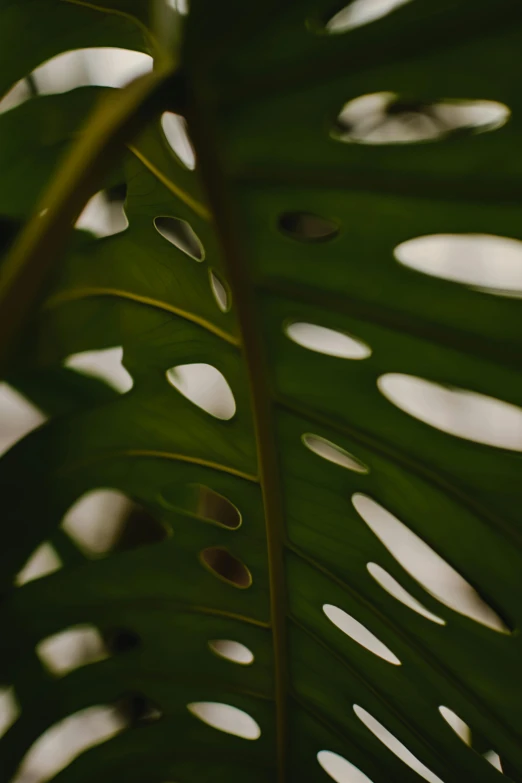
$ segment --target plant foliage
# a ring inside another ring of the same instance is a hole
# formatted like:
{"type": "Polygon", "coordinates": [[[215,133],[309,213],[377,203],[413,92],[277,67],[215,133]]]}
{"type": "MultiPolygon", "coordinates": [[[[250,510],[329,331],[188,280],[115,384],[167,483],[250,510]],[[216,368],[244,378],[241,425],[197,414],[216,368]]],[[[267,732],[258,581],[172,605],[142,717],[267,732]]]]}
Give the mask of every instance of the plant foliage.
{"type": "Polygon", "coordinates": [[[114,705],[124,728],[113,738],[81,754],[55,778],[61,782],[327,781],[333,753],[355,766],[331,772],[333,779],[390,783],[485,781],[522,780],[520,455],[522,403],[520,291],[478,280],[488,256],[473,255],[470,274],[411,268],[411,240],[438,235],[520,241],[522,5],[516,0],[413,0],[386,4],[356,0],[346,9],[331,0],[193,0],[187,16],[183,4],[140,0],[0,0],[0,93],[62,51],[108,46],[150,53],[156,70],[122,90],[92,86],[57,95],[38,95],[0,115],[1,353],[6,380],[48,415],[47,422],[15,445],[1,460],[2,535],[1,682],[14,690],[20,713],[1,741],[1,780],[27,780],[15,772],[37,738],[65,718],[98,705],[114,705]],[[115,489],[133,501],[124,536],[103,556],[88,555],[68,533],[65,516],[86,492],[115,489]],[[103,657],[58,677],[41,658],[42,641],[79,625],[95,629],[104,641],[103,657]],[[126,187],[127,230],[102,238],[72,227],[93,193],[117,185],[126,187]],[[65,366],[74,355],[120,347],[132,387],[121,394],[104,382],[65,366]],[[186,383],[187,365],[212,365],[226,381],[220,408],[194,404],[186,383]],[[217,730],[197,716],[205,702],[232,705],[256,721],[241,724],[249,738],[217,730]],[[47,541],[63,563],[56,572],[19,587],[17,575],[36,549],[47,541]],[[430,582],[427,562],[437,556],[469,598],[465,606],[430,582]],[[165,134],[165,112],[184,118],[191,139],[173,150],[165,134]],[[227,658],[223,640],[244,645],[249,666],[227,658]],[[468,726],[458,735],[438,708],[449,710],[468,726]],[[457,404],[452,419],[442,415],[449,399],[457,404]]]}

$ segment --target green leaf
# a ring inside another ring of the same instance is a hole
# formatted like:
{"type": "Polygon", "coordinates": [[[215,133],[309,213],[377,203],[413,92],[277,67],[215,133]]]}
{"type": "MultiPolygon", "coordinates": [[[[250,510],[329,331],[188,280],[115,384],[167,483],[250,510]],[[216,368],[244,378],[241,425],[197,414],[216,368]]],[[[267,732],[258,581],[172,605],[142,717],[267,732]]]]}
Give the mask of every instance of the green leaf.
{"type": "MultiPolygon", "coordinates": [[[[0,560],[2,587],[1,680],[15,691],[22,712],[0,743],[2,778],[11,782],[29,750],[53,725],[100,705],[110,705],[114,737],[65,761],[56,781],[273,781],[407,783],[499,780],[498,759],[507,780],[522,781],[520,690],[520,472],[522,440],[519,220],[522,7],[516,1],[412,0],[371,21],[356,23],[363,0],[339,18],[343,3],[309,0],[287,3],[192,0],[175,77],[162,70],[101,102],[85,131],[77,133],[101,90],[94,87],[32,100],[0,117],[0,204],[8,247],[20,220],[29,219],[2,265],[2,344],[20,338],[6,378],[51,415],[48,422],[15,445],[0,461],[4,524],[0,560]],[[113,543],[95,556],[75,533],[74,518],[86,493],[112,489],[130,499],[122,522],[106,511],[102,527],[115,530],[113,543]],[[92,192],[125,181],[127,230],[104,238],[69,230],[92,192]],[[41,642],[84,625],[99,633],[101,655],[57,678],[41,660],[41,642]],[[86,354],[120,347],[133,387],[119,394],[85,375],[86,354]],[[61,569],[19,587],[16,577],[37,548],[50,540],[63,561],[61,569]],[[194,169],[184,147],[168,145],[162,113],[183,114],[195,154],[194,169]],[[232,724],[237,736],[214,727],[232,713],[209,711],[208,702],[242,710],[255,721],[232,724]],[[51,194],[49,216],[30,218],[45,186],[51,194]],[[452,257],[441,265],[441,234],[452,257]],[[34,162],[32,176],[23,177],[25,157],[34,162]],[[420,237],[436,237],[437,245],[418,245],[420,237]],[[206,387],[222,382],[220,399],[206,387]],[[229,659],[239,649],[250,663],[229,659]]],[[[48,2],[34,56],[9,55],[9,84],[61,49],[120,44],[132,21],[118,13],[48,2]],[[88,12],[100,19],[81,32],[68,18],[88,12]]],[[[0,8],[16,36],[32,4],[3,2],[0,8]]],[[[135,15],[134,34],[149,20],[148,3],[111,4],[111,9],[135,15]]]]}

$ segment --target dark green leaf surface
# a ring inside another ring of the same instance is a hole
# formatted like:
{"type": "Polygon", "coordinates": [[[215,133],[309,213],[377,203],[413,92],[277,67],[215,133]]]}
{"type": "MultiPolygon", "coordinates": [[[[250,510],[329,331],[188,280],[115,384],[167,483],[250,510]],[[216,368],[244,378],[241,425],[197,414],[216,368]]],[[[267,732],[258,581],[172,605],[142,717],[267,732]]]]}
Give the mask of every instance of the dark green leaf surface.
{"type": "MultiPolygon", "coordinates": [[[[2,682],[15,688],[22,713],[0,743],[2,779],[9,782],[30,746],[49,726],[90,705],[116,703],[124,694],[140,693],[163,712],[160,721],[134,727],[83,754],[55,778],[62,783],[88,782],[328,781],[315,756],[323,749],[341,754],[376,783],[414,783],[422,779],[371,733],[352,710],[355,703],[371,714],[444,783],[500,780],[499,773],[479,755],[490,748],[499,754],[507,780],[522,781],[520,451],[485,446],[441,431],[402,412],[381,394],[376,382],[385,373],[403,373],[522,406],[520,301],[415,272],[396,263],[393,248],[410,238],[441,233],[491,234],[519,239],[522,6],[515,0],[413,0],[382,19],[339,35],[313,31],[343,5],[311,0],[285,3],[193,0],[182,51],[183,107],[198,161],[194,172],[183,168],[168,146],[157,115],[127,150],[121,170],[108,171],[100,186],[126,181],[128,230],[100,240],[76,231],[8,379],[51,415],[49,422],[16,445],[0,462],[3,525],[0,570],[2,585],[2,682]],[[390,91],[422,100],[497,100],[511,109],[509,122],[492,132],[453,134],[424,144],[342,144],[328,135],[343,104],[364,94],[390,91]],[[110,486],[144,506],[169,532],[163,541],[93,560],[75,557],[58,572],[18,588],[13,579],[38,545],[56,536],[64,514],[84,492],[110,486]],[[354,509],[353,494],[367,494],[408,526],[470,583],[510,630],[502,634],[444,605],[401,567],[354,509]],[[125,628],[140,636],[139,646],[54,679],[38,662],[34,645],[50,635],[85,622],[101,630],[125,628]],[[234,394],[237,412],[228,422],[214,418],[178,393],[165,378],[170,367],[207,362],[224,374],[234,394]],[[73,384],[61,365],[70,354],[121,345],[134,388],[120,396],[97,384],[73,384]],[[351,334],[371,348],[371,356],[358,362],[310,351],[290,340],[283,329],[296,320],[351,334]],[[243,709],[258,722],[262,735],[254,742],[217,731],[190,714],[187,703],[217,701],[243,709]],[[323,614],[324,603],[339,607],[364,625],[402,661],[393,667],[340,631],[323,614]],[[239,529],[226,528],[193,511],[187,486],[207,486],[235,504],[243,519],[239,529]],[[203,566],[200,554],[208,547],[225,547],[251,571],[252,586],[240,590],[203,566]],[[309,213],[333,222],[339,231],[326,241],[302,242],[279,229],[281,214],[309,213]],[[158,216],[187,220],[205,249],[200,264],[160,235],[153,223],[158,216]],[[435,624],[390,596],[367,572],[369,561],[386,569],[415,599],[447,624],[435,624]],[[334,443],[369,469],[366,473],[347,469],[312,454],[301,441],[307,432],[334,443]],[[252,666],[240,666],[210,653],[209,640],[235,639],[255,653],[252,666]],[[471,727],[474,749],[466,746],[441,717],[438,706],[447,706],[471,727]],[[232,310],[224,314],[216,304],[208,275],[212,268],[231,290],[232,310]]],[[[88,88],[33,100],[0,116],[0,213],[9,221],[26,219],[101,91],[88,88]]],[[[35,46],[3,48],[0,72],[6,87],[61,50],[102,45],[144,50],[145,3],[98,3],[0,2],[0,42],[16,38],[29,23],[35,46]]]]}

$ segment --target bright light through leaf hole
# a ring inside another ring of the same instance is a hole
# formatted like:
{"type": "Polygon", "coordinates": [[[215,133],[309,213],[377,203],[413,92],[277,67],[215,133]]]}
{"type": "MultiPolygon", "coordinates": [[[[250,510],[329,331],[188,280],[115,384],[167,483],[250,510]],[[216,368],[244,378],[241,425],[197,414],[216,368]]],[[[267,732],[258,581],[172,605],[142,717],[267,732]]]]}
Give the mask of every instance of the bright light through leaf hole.
{"type": "Polygon", "coordinates": [[[442,705],[438,708],[441,715],[448,724],[453,730],[467,745],[471,745],[471,732],[469,726],[453,711],[447,707],[442,705]]]}
{"type": "Polygon", "coordinates": [[[100,191],[89,200],[83,210],[75,225],[76,229],[82,229],[88,231],[98,238],[113,236],[123,232],[128,228],[129,223],[124,210],[123,201],[111,198],[110,194],[106,191],[100,191]]]}
{"type": "Polygon", "coordinates": [[[370,631],[362,624],[350,615],[338,607],[326,603],[323,607],[324,613],[333,624],[352,639],[365,648],[384,660],[394,665],[401,665],[401,662],[388,647],[384,644],[370,631]]]}
{"type": "Polygon", "coordinates": [[[23,759],[11,783],[42,783],[52,778],[72,762],[75,758],[88,749],[108,740],[126,728],[126,723],[115,708],[104,706],[93,706],[65,718],[48,729],[35,741],[23,759]]]}
{"type": "Polygon", "coordinates": [[[369,472],[369,468],[363,463],[355,457],[343,449],[327,440],[319,436],[305,433],[302,437],[302,442],[307,448],[318,456],[328,461],[357,473],[365,474],[369,472]]]}
{"type": "MultiPolygon", "coordinates": [[[[151,72],[153,65],[153,58],[146,53],[114,47],[92,47],[73,50],[61,53],[53,57],[32,71],[30,75],[39,96],[61,93],[83,86],[122,87],[139,76],[151,72]]],[[[16,83],[6,96],[0,102],[0,113],[16,106],[33,97],[25,79],[16,83]]]]}
{"type": "Polygon", "coordinates": [[[436,234],[413,238],[398,245],[394,251],[395,258],[403,265],[428,275],[468,285],[491,294],[522,296],[522,242],[511,238],[481,234],[436,234]]]}
{"type": "Polygon", "coordinates": [[[80,625],[57,633],[42,640],[36,646],[36,653],[48,671],[57,676],[62,676],[84,665],[103,660],[108,657],[108,652],[103,639],[97,628],[87,625],[80,625]]]}
{"type": "Polygon", "coordinates": [[[368,358],[371,354],[371,349],[365,343],[358,339],[332,329],[314,324],[303,322],[295,322],[285,326],[285,332],[291,340],[299,345],[312,351],[335,357],[356,360],[368,358]]]}
{"type": "Polygon", "coordinates": [[[230,295],[228,289],[224,284],[218,275],[218,274],[211,270],[209,270],[209,276],[211,289],[219,309],[223,312],[227,312],[230,308],[230,295]]]}
{"type": "Polygon", "coordinates": [[[354,703],[353,710],[359,719],[384,745],[407,765],[416,772],[429,783],[443,783],[443,781],[423,764],[417,757],[382,724],[363,708],[354,703]]]}
{"type": "Polygon", "coordinates": [[[232,418],[236,411],[236,405],[232,390],[221,372],[211,365],[202,363],[194,363],[194,364],[178,365],[169,369],[166,374],[168,382],[190,401],[211,415],[219,419],[228,420],[232,418]]]}
{"type": "Polygon", "coordinates": [[[378,145],[383,144],[400,144],[435,141],[456,133],[476,133],[496,130],[506,123],[510,115],[509,109],[503,104],[489,100],[474,101],[468,100],[442,100],[434,102],[404,98],[392,92],[382,92],[360,96],[346,103],[340,112],[331,133],[331,137],[341,142],[378,145]]]}
{"type": "Polygon", "coordinates": [[[122,364],[123,354],[123,348],[120,346],[111,348],[80,352],[69,356],[64,362],[65,366],[81,374],[97,378],[106,382],[116,390],[122,393],[129,392],[133,385],[132,377],[122,364]]]}
{"type": "Polygon", "coordinates": [[[217,655],[230,661],[242,665],[250,665],[254,660],[254,654],[244,645],[235,641],[222,639],[222,640],[209,641],[209,646],[217,655]]]}
{"type": "Polygon", "coordinates": [[[338,754],[327,750],[322,750],[317,755],[317,759],[320,765],[331,778],[337,783],[372,783],[374,782],[356,767],[344,758],[338,754]]]}
{"type": "Polygon", "coordinates": [[[417,613],[437,624],[446,625],[445,621],[428,610],[408,592],[384,569],[378,565],[370,562],[367,566],[368,571],[379,585],[391,595],[399,601],[417,613]]]}
{"type": "Polygon", "coordinates": [[[133,502],[123,493],[116,490],[104,488],[90,491],[84,494],[69,508],[62,521],[62,528],[84,553],[92,556],[104,554],[109,551],[116,541],[124,523],[133,508],[133,502]]]}
{"type": "Polygon", "coordinates": [[[18,574],[15,579],[15,584],[19,586],[53,573],[62,567],[62,562],[53,546],[49,542],[44,542],[34,551],[18,574]]]}
{"type": "Polygon", "coordinates": [[[354,0],[340,10],[326,23],[325,28],[326,32],[333,34],[339,34],[375,21],[389,14],[393,11],[411,0],[354,0]]]}
{"type": "Polygon", "coordinates": [[[448,387],[417,377],[398,373],[388,373],[378,378],[378,388],[388,400],[409,415],[448,434],[486,445],[522,452],[522,409],[512,404],[488,396],[464,389],[448,387]]]}
{"type": "Polygon", "coordinates": [[[197,702],[186,705],[190,712],[205,723],[212,727],[221,731],[235,735],[248,740],[255,740],[259,738],[261,734],[260,728],[256,721],[249,715],[245,712],[231,705],[212,702],[197,702]]]}
{"type": "Polygon", "coordinates": [[[187,221],[175,217],[167,216],[159,216],[154,219],[154,225],[159,234],[179,250],[196,261],[200,262],[204,260],[205,256],[205,252],[202,244],[195,232],[187,221]]]}
{"type": "Polygon", "coordinates": [[[195,169],[196,161],[194,149],[188,135],[187,124],[185,118],[180,115],[170,112],[166,112],[162,115],[161,122],[162,128],[168,143],[174,153],[179,160],[187,169],[191,170],[195,169]]]}
{"type": "Polygon", "coordinates": [[[508,630],[500,618],[483,600],[467,581],[425,542],[392,514],[371,498],[360,493],[355,493],[351,499],[354,507],[364,521],[405,570],[431,594],[445,605],[458,612],[497,631],[507,632],[508,630]]]}
{"type": "Polygon", "coordinates": [[[21,713],[20,706],[13,687],[6,688],[4,687],[0,687],[0,739],[1,739],[18,718],[21,713]]]}

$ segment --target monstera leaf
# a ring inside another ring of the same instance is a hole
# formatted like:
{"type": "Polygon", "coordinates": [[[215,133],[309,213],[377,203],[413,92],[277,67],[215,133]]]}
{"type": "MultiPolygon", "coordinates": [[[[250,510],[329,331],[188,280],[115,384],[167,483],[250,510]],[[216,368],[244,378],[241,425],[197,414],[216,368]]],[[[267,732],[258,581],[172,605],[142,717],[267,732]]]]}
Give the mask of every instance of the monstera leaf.
{"type": "Polygon", "coordinates": [[[5,92],[48,59],[77,48],[113,47],[148,53],[155,59],[155,71],[122,90],[99,86],[32,98],[0,115],[0,203],[3,251],[0,342],[6,380],[49,418],[3,456],[0,465],[2,512],[1,682],[12,713],[0,746],[2,781],[47,779],[40,743],[61,727],[91,717],[95,727],[82,745],[63,738],[61,782],[322,781],[392,783],[522,780],[520,454],[522,449],[520,275],[522,7],[517,0],[355,0],[346,6],[327,0],[193,0],[187,16],[185,2],[3,0],[0,4],[1,76],[5,92]],[[91,195],[125,189],[126,230],[102,238],[73,225],[91,195]],[[91,642],[83,659],[59,663],[49,652],[65,633],[91,642]],[[93,353],[119,365],[118,390],[88,374],[93,353]],[[89,539],[90,501],[95,496],[119,499],[107,510],[97,540],[89,539]],[[43,548],[54,557],[54,572],[28,582],[26,564],[43,548]]]}

